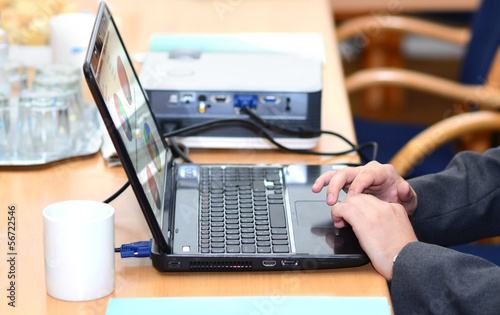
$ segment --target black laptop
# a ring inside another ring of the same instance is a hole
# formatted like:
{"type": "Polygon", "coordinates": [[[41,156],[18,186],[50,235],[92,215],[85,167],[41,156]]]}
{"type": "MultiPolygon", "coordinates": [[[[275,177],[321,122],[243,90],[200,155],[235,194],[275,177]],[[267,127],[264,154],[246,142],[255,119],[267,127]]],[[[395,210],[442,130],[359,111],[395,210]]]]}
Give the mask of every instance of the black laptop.
{"type": "Polygon", "coordinates": [[[319,269],[359,266],[367,263],[368,259],[350,228],[336,229],[331,219],[330,208],[325,202],[325,195],[312,193],[311,188],[315,179],[323,173],[346,165],[285,165],[179,164],[173,163],[171,154],[162,135],[112,17],[106,5],[101,2],[83,68],[87,82],[154,238],[151,255],[154,267],[160,271],[247,271],[319,269]]]}

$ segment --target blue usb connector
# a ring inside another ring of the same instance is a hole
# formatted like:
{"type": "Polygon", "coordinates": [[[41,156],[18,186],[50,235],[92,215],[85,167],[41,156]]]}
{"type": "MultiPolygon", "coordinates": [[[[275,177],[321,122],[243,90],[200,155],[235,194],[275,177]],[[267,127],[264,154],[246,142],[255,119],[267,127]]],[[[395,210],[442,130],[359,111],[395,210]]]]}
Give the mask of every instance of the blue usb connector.
{"type": "Polygon", "coordinates": [[[151,253],[152,239],[148,240],[150,241],[143,241],[135,242],[128,244],[123,244],[119,249],[121,257],[121,258],[138,257],[147,257],[151,258],[151,253]]]}

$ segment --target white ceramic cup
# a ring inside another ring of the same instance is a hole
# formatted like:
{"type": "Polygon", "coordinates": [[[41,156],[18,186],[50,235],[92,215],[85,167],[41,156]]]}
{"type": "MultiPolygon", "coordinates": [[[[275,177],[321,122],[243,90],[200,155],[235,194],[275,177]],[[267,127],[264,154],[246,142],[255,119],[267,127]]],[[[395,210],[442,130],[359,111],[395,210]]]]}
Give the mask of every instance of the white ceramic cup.
{"type": "Polygon", "coordinates": [[[68,301],[86,301],[101,298],[111,294],[114,290],[114,210],[112,206],[97,201],[73,200],[56,203],[48,206],[43,210],[44,222],[44,244],[47,294],[55,298],[68,301]]]}
{"type": "Polygon", "coordinates": [[[64,63],[82,65],[84,61],[85,55],[89,42],[91,33],[95,19],[94,15],[87,13],[74,13],[70,14],[61,14],[50,19],[50,44],[52,52],[52,63],[64,63]]]}

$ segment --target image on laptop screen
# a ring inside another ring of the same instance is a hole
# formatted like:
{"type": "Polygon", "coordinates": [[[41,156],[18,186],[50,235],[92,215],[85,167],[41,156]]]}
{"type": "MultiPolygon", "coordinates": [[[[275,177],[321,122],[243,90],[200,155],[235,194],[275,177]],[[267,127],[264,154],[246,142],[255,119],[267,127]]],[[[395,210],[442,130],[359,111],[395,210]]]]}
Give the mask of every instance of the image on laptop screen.
{"type": "Polygon", "coordinates": [[[138,179],[143,188],[150,206],[159,224],[160,224],[164,200],[165,170],[167,154],[167,150],[150,112],[140,85],[135,75],[130,61],[121,43],[113,23],[103,23],[96,39],[96,44],[102,47],[101,57],[91,64],[99,88],[119,135],[130,158],[138,179]]]}

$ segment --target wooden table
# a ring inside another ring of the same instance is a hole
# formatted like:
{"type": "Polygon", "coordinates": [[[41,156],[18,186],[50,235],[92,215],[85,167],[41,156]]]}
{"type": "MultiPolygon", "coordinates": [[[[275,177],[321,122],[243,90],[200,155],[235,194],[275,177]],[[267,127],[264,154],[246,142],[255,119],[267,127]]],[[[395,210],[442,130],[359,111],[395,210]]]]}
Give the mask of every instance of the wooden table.
{"type": "MultiPolygon", "coordinates": [[[[71,159],[43,166],[0,168],[0,286],[3,290],[0,299],[0,314],[104,314],[110,297],[287,295],[358,296],[389,296],[386,282],[370,265],[354,268],[321,271],[214,273],[159,273],[153,268],[150,259],[116,259],[116,290],[108,297],[90,302],[63,302],[48,296],[45,289],[42,210],[47,205],[58,201],[76,199],[105,200],[128,180],[121,168],[108,168],[99,154],[93,156],[71,159]],[[7,232],[8,210],[15,206],[16,222],[15,304],[16,308],[8,307],[6,294],[9,283],[7,232]]],[[[118,21],[125,42],[131,53],[146,51],[151,32],[315,32],[323,34],[327,59],[324,69],[323,114],[323,128],[341,133],[351,140],[355,139],[336,43],[333,33],[331,13],[328,0],[224,1],[151,0],[135,1],[114,0],[109,3],[112,12],[118,21]],[[215,4],[225,3],[227,11],[216,10],[215,4]]],[[[357,156],[344,156],[332,158],[289,154],[277,151],[240,150],[193,150],[190,156],[196,162],[279,163],[321,163],[355,161],[357,156]]],[[[128,189],[112,204],[115,209],[115,241],[117,245],[147,239],[151,236],[132,190],[128,189]]],[[[317,150],[344,150],[347,146],[340,141],[326,136],[320,140],[317,150]]],[[[82,6],[95,13],[95,1],[82,1],[82,6]]]]}

